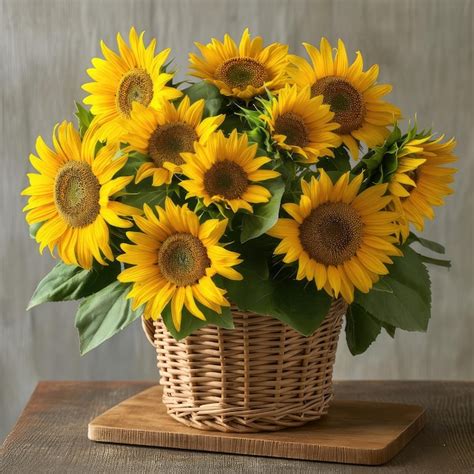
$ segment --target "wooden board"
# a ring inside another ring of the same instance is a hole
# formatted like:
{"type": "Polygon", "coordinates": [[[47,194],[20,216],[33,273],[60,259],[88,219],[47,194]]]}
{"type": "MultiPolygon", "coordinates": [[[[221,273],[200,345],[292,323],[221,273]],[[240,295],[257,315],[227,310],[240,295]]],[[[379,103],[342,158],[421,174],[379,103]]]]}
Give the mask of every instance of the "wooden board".
{"type": "Polygon", "coordinates": [[[161,401],[162,390],[161,386],[154,386],[120,403],[97,417],[88,424],[88,438],[94,441],[228,453],[308,460],[373,465],[383,464],[394,456],[423,428],[425,420],[424,410],[421,406],[378,402],[334,400],[328,415],[319,420],[300,427],[270,433],[242,434],[203,431],[187,427],[168,416],[165,407],[161,401]]]}
{"type": "MultiPolygon", "coordinates": [[[[80,474],[152,473],[159,472],[176,474],[213,473],[287,473],[310,474],[321,472],[328,474],[366,474],[371,470],[362,465],[328,463],[209,452],[92,442],[87,437],[87,426],[89,421],[121,401],[155,385],[156,381],[51,381],[39,383],[18,421],[0,449],[0,473],[57,473],[80,474]]],[[[473,412],[474,382],[438,381],[397,381],[393,380],[361,381],[335,381],[336,399],[367,400],[422,405],[427,411],[427,422],[422,431],[397,455],[384,465],[375,467],[377,474],[449,473],[474,473],[473,412]]],[[[5,421],[0,414],[0,425],[5,421]]]]}

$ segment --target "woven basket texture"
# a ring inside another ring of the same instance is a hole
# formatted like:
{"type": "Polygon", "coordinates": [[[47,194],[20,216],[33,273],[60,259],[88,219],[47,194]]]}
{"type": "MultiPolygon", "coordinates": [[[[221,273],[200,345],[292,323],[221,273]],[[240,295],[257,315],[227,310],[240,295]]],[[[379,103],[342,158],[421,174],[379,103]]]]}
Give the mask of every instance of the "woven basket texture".
{"type": "Polygon", "coordinates": [[[205,430],[215,430],[227,432],[248,432],[271,431],[298,426],[316,420],[326,413],[333,394],[332,385],[332,375],[337,345],[343,319],[347,306],[343,300],[339,299],[333,302],[327,315],[317,331],[309,337],[303,336],[277,319],[232,308],[235,328],[231,330],[210,326],[204,327],[179,342],[174,339],[161,320],[155,321],[141,319],[148,340],[156,347],[160,381],[163,388],[163,400],[169,415],[185,425],[205,430]]]}

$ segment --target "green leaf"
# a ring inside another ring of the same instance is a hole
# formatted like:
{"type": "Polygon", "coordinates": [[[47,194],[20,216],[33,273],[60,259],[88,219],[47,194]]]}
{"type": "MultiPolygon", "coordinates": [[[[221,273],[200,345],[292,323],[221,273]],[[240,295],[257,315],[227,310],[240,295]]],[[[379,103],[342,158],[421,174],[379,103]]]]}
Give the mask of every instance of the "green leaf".
{"type": "Polygon", "coordinates": [[[78,119],[79,131],[81,138],[83,137],[94,117],[92,113],[86,109],[79,103],[75,101],[76,108],[76,112],[75,114],[78,119]]]}
{"type": "Polygon", "coordinates": [[[389,283],[385,281],[386,280],[382,278],[382,279],[375,283],[373,286],[371,291],[384,292],[389,293],[393,293],[393,290],[389,283]]]}
{"type": "Polygon", "coordinates": [[[143,181],[140,183],[127,185],[125,193],[120,198],[121,202],[137,208],[142,209],[145,203],[151,206],[163,205],[168,194],[168,191],[166,186],[155,187],[150,183],[143,181]]]}
{"type": "MultiPolygon", "coordinates": [[[[406,242],[407,246],[413,243],[418,243],[427,249],[439,254],[445,254],[445,247],[437,242],[422,238],[416,235],[411,231],[406,242]]],[[[430,264],[447,268],[451,268],[451,261],[444,259],[438,259],[423,255],[418,252],[416,252],[424,263],[430,264]]]]}
{"type": "Polygon", "coordinates": [[[234,268],[238,271],[248,272],[253,276],[257,276],[259,279],[266,280],[270,279],[270,273],[267,258],[271,258],[275,246],[274,243],[274,238],[267,235],[263,235],[257,239],[254,239],[251,243],[243,244],[245,245],[235,243],[228,246],[229,249],[240,254],[240,258],[244,261],[234,268]]]}
{"type": "Polygon", "coordinates": [[[202,327],[209,325],[213,325],[228,329],[233,329],[234,327],[232,315],[230,308],[222,308],[222,314],[219,314],[202,305],[197,303],[198,306],[204,314],[207,320],[201,320],[190,313],[187,308],[183,307],[182,316],[181,327],[179,331],[175,329],[172,319],[171,304],[168,304],[163,311],[161,316],[168,330],[176,340],[180,340],[186,337],[202,327]]]}
{"type": "Polygon", "coordinates": [[[348,309],[346,316],[346,324],[345,328],[347,344],[351,353],[354,355],[363,354],[368,348],[381,332],[381,323],[375,319],[362,307],[356,304],[352,304],[348,309]]]}
{"type": "Polygon", "coordinates": [[[333,183],[336,183],[341,177],[344,173],[341,171],[327,171],[327,174],[333,183]]]}
{"type": "Polygon", "coordinates": [[[379,321],[379,322],[387,333],[389,334],[391,338],[394,338],[396,330],[397,329],[393,326],[387,323],[379,321]]]}
{"type": "Polygon", "coordinates": [[[333,162],[337,170],[340,171],[346,172],[351,170],[350,157],[348,150],[344,146],[336,148],[334,152],[336,156],[333,158],[333,162]]]}
{"type": "Polygon", "coordinates": [[[382,164],[382,173],[384,182],[387,182],[392,174],[395,173],[398,167],[398,159],[396,154],[387,154],[384,158],[382,164]]]}
{"type": "Polygon", "coordinates": [[[201,81],[185,89],[183,92],[190,98],[191,102],[194,102],[201,99],[205,100],[204,115],[205,117],[218,115],[220,112],[223,105],[223,98],[217,87],[210,83],[205,81],[201,81]]]}
{"type": "Polygon", "coordinates": [[[224,131],[224,133],[228,135],[235,129],[240,133],[245,132],[245,123],[240,116],[236,115],[226,115],[225,121],[221,124],[220,129],[224,131]]]}
{"type": "Polygon", "coordinates": [[[114,335],[127,326],[136,319],[141,316],[142,310],[132,311],[131,306],[131,300],[125,298],[131,287],[115,281],[98,292],[86,298],[80,305],[75,318],[75,325],[79,333],[81,355],[85,354],[99,345],[114,335]]]}
{"type": "Polygon", "coordinates": [[[28,310],[40,304],[47,302],[52,302],[74,300],[89,296],[105,287],[115,280],[120,271],[120,263],[115,261],[106,266],[98,266],[89,271],[73,265],[67,265],[60,261],[52,271],[43,278],[38,285],[28,305],[28,310]]]}
{"type": "Polygon", "coordinates": [[[151,160],[147,156],[137,152],[129,153],[126,164],[115,174],[115,177],[124,176],[135,176],[137,172],[141,165],[151,160]]]}
{"type": "Polygon", "coordinates": [[[418,253],[419,256],[422,262],[430,264],[433,265],[447,268],[451,268],[451,262],[450,260],[438,259],[423,255],[418,253]]]}
{"type": "Polygon", "coordinates": [[[273,194],[268,203],[254,206],[254,214],[248,214],[243,217],[243,224],[241,236],[241,241],[242,243],[260,236],[264,234],[268,230],[275,225],[278,219],[281,201],[285,186],[282,180],[278,179],[271,182],[267,187],[270,191],[273,194]]]}
{"type": "Polygon", "coordinates": [[[393,258],[393,264],[389,266],[390,274],[382,278],[380,282],[386,291],[371,291],[365,295],[357,291],[355,301],[378,320],[402,329],[412,331],[426,331],[430,315],[431,296],[429,275],[419,255],[408,246],[401,248],[405,256],[393,258]]]}
{"type": "Polygon", "coordinates": [[[371,183],[377,183],[388,182],[391,174],[395,172],[398,166],[398,153],[400,145],[405,142],[402,138],[401,131],[396,123],[392,132],[382,145],[381,145],[369,150],[368,152],[356,166],[353,172],[358,171],[362,168],[366,167],[368,182],[371,183]]]}
{"type": "Polygon", "coordinates": [[[43,224],[45,222],[39,222],[29,225],[29,237],[35,240],[36,239],[36,235],[38,231],[43,224]]]}
{"type": "Polygon", "coordinates": [[[410,244],[413,242],[416,242],[420,244],[424,247],[436,253],[443,254],[445,254],[445,247],[437,242],[422,238],[416,235],[412,232],[411,232],[407,240],[407,243],[410,244]]]}
{"type": "Polygon", "coordinates": [[[304,335],[309,336],[315,332],[327,314],[332,300],[325,292],[316,290],[314,284],[306,284],[301,281],[268,279],[263,277],[266,273],[263,268],[267,265],[264,256],[255,255],[252,259],[244,258],[244,262],[238,266],[238,270],[245,278],[241,281],[225,280],[225,286],[228,291],[228,297],[243,311],[252,311],[258,314],[267,315],[280,320],[304,335]]]}
{"type": "Polygon", "coordinates": [[[317,164],[318,168],[322,168],[326,171],[338,171],[343,173],[351,170],[350,157],[346,149],[342,146],[334,150],[336,156],[332,157],[324,157],[319,160],[317,164]]]}

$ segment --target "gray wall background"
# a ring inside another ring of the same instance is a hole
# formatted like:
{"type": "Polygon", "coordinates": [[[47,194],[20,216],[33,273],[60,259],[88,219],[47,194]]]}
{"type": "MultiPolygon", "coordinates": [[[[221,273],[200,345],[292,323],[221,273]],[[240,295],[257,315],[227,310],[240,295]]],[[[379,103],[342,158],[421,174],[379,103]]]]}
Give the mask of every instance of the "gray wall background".
{"type": "Polygon", "coordinates": [[[49,304],[26,313],[25,308],[38,280],[49,271],[53,263],[47,256],[41,257],[34,242],[30,240],[21,210],[25,200],[18,195],[26,185],[25,173],[29,171],[28,155],[33,149],[36,136],[41,134],[49,144],[52,125],[64,119],[72,119],[73,100],[84,97],[79,85],[88,80],[85,72],[91,57],[99,55],[99,41],[101,37],[113,47],[117,30],[126,35],[131,24],[147,32],[146,39],[157,36],[159,48],[172,47],[180,77],[185,77],[187,53],[193,48],[193,41],[206,42],[211,36],[222,37],[226,31],[238,37],[246,25],[267,41],[287,42],[295,52],[302,53],[301,41],[317,43],[323,34],[334,42],[340,37],[344,39],[349,51],[362,50],[367,65],[378,62],[381,71],[380,80],[393,83],[392,101],[400,106],[407,119],[417,113],[419,125],[457,136],[459,161],[455,196],[438,212],[439,218],[427,227],[425,236],[445,243],[453,264],[452,270],[432,268],[433,312],[428,334],[398,333],[393,341],[384,333],[366,354],[353,358],[341,340],[335,375],[338,379],[473,379],[473,217],[472,183],[474,179],[473,100],[473,8],[470,0],[281,0],[276,1],[262,0],[134,0],[1,0],[0,14],[1,76],[0,241],[0,440],[7,434],[39,379],[126,379],[157,378],[154,353],[136,324],[85,357],[80,358],[74,324],[74,304],[49,304]]]}

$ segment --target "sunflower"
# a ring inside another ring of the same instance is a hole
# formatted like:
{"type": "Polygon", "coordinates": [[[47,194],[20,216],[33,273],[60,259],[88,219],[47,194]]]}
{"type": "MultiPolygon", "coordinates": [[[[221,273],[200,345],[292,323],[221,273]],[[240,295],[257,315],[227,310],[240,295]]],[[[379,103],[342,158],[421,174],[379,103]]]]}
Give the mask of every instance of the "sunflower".
{"type": "Polygon", "coordinates": [[[324,37],[320,44],[320,50],[310,44],[304,43],[305,48],[312,61],[312,65],[302,58],[291,55],[288,73],[291,81],[301,87],[310,86],[312,96],[322,95],[325,103],[329,104],[335,115],[334,120],[341,126],[337,131],[355,159],[359,156],[359,141],[365,142],[368,147],[373,147],[382,143],[389,134],[388,126],[392,125],[400,115],[399,108],[380,99],[391,91],[391,85],[385,84],[375,84],[379,71],[378,65],[374,65],[367,71],[363,73],[363,59],[361,53],[357,52],[356,59],[350,67],[344,43],[339,39],[334,59],[331,45],[324,37]]]}
{"type": "Polygon", "coordinates": [[[133,283],[133,287],[127,298],[133,298],[133,309],[145,304],[144,314],[146,318],[158,319],[165,306],[171,301],[172,320],[176,329],[180,331],[183,306],[196,317],[205,321],[205,316],[195,301],[220,314],[223,306],[229,306],[224,290],[216,286],[212,278],[217,274],[232,280],[239,280],[243,278],[233,267],[241,262],[237,253],[225,249],[219,242],[227,226],[227,220],[210,219],[201,224],[197,215],[188,209],[187,205],[179,207],[167,197],[164,209],[156,206],[157,216],[148,205],[144,207],[145,216],[134,216],[135,221],[141,232],[127,232],[127,236],[135,245],[121,244],[123,254],[117,259],[133,266],[126,269],[118,276],[118,281],[133,283]]]}
{"type": "Polygon", "coordinates": [[[170,100],[180,97],[182,93],[175,88],[166,86],[174,74],[161,72],[164,64],[170,52],[169,48],[162,51],[155,56],[156,41],[154,38],[146,48],[143,39],[143,32],[138,36],[133,26],[129,33],[129,46],[125,43],[120,34],[117,35],[119,55],[112,51],[101,41],[101,48],[105,59],[95,58],[91,61],[94,67],[87,70],[88,74],[95,81],[82,85],[83,89],[91,94],[84,99],[84,103],[91,105],[91,111],[104,127],[101,133],[101,138],[114,137],[121,131],[124,121],[130,117],[133,101],[155,108],[159,106],[160,100],[165,99],[170,100]]]}
{"type": "Polygon", "coordinates": [[[241,208],[253,213],[252,204],[268,202],[271,196],[270,191],[264,187],[254,183],[279,177],[279,173],[273,170],[261,169],[261,166],[271,161],[268,157],[256,157],[258,144],[249,145],[247,135],[243,133],[239,136],[235,128],[227,139],[221,131],[211,135],[204,146],[197,142],[195,144],[195,153],[182,153],[185,163],[181,167],[182,173],[190,179],[182,181],[180,185],[188,191],[187,198],[192,197],[203,198],[204,205],[208,207],[211,203],[225,202],[235,214],[241,208]]]}
{"type": "Polygon", "coordinates": [[[266,89],[273,91],[280,89],[284,84],[286,80],[285,72],[288,61],[287,56],[288,46],[277,43],[264,47],[262,37],[251,39],[248,29],[245,29],[242,35],[239,47],[229,35],[225,35],[223,43],[215,39],[206,45],[194,43],[200,51],[202,58],[194,54],[189,55],[191,74],[215,84],[223,95],[237,97],[241,99],[248,100],[257,95],[263,93],[266,89]]]}
{"type": "Polygon", "coordinates": [[[265,105],[266,114],[261,115],[261,119],[267,123],[273,138],[280,148],[296,153],[302,156],[307,163],[315,163],[320,156],[335,156],[331,149],[341,144],[341,138],[333,131],[339,128],[338,124],[332,121],[334,117],[334,113],[330,111],[329,105],[324,104],[321,96],[311,98],[309,85],[300,90],[295,86],[286,85],[273,100],[265,105]]]}
{"type": "Polygon", "coordinates": [[[154,186],[159,186],[165,183],[169,184],[174,174],[180,171],[180,166],[184,161],[180,154],[184,152],[193,152],[195,140],[204,144],[208,138],[224,121],[225,115],[219,115],[202,119],[205,102],[202,98],[191,105],[189,97],[185,96],[177,109],[170,101],[163,101],[159,111],[145,107],[137,102],[133,104],[130,120],[125,124],[125,132],[121,139],[129,144],[128,150],[134,150],[149,156],[150,161],[141,165],[137,172],[136,179],[137,183],[152,175],[154,186]]]}
{"type": "Polygon", "coordinates": [[[453,154],[456,143],[454,139],[441,143],[443,136],[433,140],[431,135],[411,140],[403,147],[398,155],[398,168],[391,178],[388,189],[394,197],[394,207],[402,214],[401,227],[402,240],[407,239],[409,232],[409,223],[413,223],[417,230],[423,231],[425,218],[434,219],[433,207],[444,205],[444,198],[453,192],[449,186],[453,181],[453,174],[458,170],[454,168],[442,166],[458,160],[453,154]]]}
{"type": "Polygon", "coordinates": [[[363,179],[362,173],[349,182],[349,172],[341,176],[334,185],[322,168],[319,180],[313,177],[310,183],[301,180],[302,195],[299,204],[289,203],[283,205],[284,210],[293,218],[281,218],[268,234],[282,240],[275,250],[275,254],[284,254],[283,263],[298,261],[297,279],[314,280],[318,290],[324,288],[331,297],[341,296],[350,304],[354,298],[354,287],[367,294],[380,275],[388,274],[388,270],[385,264],[393,263],[389,256],[401,255],[401,251],[394,246],[398,227],[396,223],[397,213],[383,210],[390,202],[392,198],[384,195],[387,189],[387,184],[376,185],[358,193],[363,179]]]}
{"type": "Polygon", "coordinates": [[[102,147],[95,156],[98,124],[95,120],[85,134],[82,143],[79,134],[70,123],[64,122],[55,128],[53,135],[54,150],[50,149],[40,136],[37,140],[36,148],[38,156],[30,155],[31,164],[39,172],[28,174],[30,185],[21,193],[30,197],[24,209],[28,224],[42,223],[36,235],[36,240],[40,245],[40,253],[48,246],[52,254],[55,246],[61,259],[67,264],[77,265],[87,269],[92,268],[93,258],[103,265],[107,264],[103,257],[113,262],[114,257],[109,244],[109,225],[124,228],[131,227],[133,223],[121,217],[135,215],[141,212],[137,209],[114,200],[112,196],[121,191],[134,177],[113,177],[126,163],[127,155],[116,158],[118,144],[110,144],[102,147]]]}

